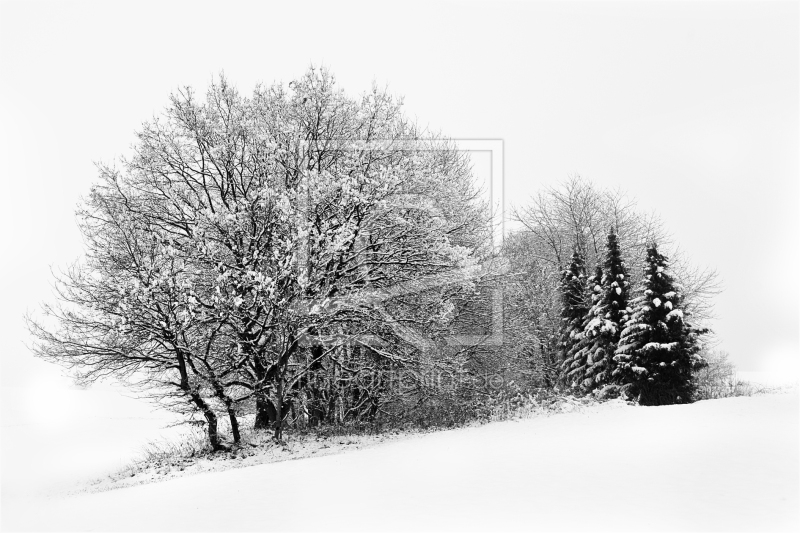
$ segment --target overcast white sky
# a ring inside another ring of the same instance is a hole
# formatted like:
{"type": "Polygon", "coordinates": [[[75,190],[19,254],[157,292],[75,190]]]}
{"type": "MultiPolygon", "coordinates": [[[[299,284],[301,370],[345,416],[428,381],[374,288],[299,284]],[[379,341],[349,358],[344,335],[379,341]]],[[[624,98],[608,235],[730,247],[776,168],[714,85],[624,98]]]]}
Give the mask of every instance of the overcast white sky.
{"type": "Polygon", "coordinates": [[[23,346],[22,314],[50,296],[50,266],[63,266],[80,255],[81,244],[72,212],[95,178],[94,161],[110,161],[129,150],[135,128],[165,106],[169,93],[183,84],[201,88],[221,69],[246,94],[257,82],[290,81],[312,64],[329,66],[347,92],[361,93],[375,80],[405,97],[407,114],[454,138],[503,139],[505,148],[505,184],[508,203],[521,203],[538,188],[577,173],[603,186],[624,188],[646,209],[656,209],[686,253],[700,265],[718,268],[726,289],[718,299],[716,332],[741,370],[778,370],[798,367],[798,71],[798,3],[656,2],[619,3],[533,2],[258,3],[234,2],[2,2],[0,9],[0,173],[2,177],[2,295],[0,305],[3,386],[61,382],[57,370],[31,358],[23,346]]]}

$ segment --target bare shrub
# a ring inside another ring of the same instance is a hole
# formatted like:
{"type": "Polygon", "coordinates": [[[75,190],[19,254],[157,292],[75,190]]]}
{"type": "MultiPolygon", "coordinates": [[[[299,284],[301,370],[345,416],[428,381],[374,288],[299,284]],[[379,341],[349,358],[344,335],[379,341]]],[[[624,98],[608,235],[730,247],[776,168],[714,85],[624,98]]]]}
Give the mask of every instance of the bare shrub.
{"type": "Polygon", "coordinates": [[[737,376],[735,365],[728,360],[729,353],[719,350],[715,350],[703,354],[708,365],[695,373],[694,378],[697,386],[696,399],[701,400],[745,396],[774,392],[775,388],[742,380],[737,376]]]}

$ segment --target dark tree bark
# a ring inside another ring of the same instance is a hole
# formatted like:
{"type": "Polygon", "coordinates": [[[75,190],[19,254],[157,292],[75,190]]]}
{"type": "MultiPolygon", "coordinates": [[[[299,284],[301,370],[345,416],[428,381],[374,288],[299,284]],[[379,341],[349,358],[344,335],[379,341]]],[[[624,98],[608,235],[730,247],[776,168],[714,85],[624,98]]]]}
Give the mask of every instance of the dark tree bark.
{"type": "Polygon", "coordinates": [[[192,388],[189,382],[186,361],[186,356],[181,349],[176,348],[175,354],[178,362],[178,369],[180,377],[180,388],[189,395],[193,404],[202,412],[205,419],[206,419],[209,442],[213,451],[219,451],[225,449],[220,442],[218,432],[218,423],[216,415],[197,390],[192,388]]]}
{"type": "Polygon", "coordinates": [[[262,364],[259,357],[253,356],[253,369],[258,383],[261,384],[255,392],[256,402],[256,415],[254,423],[254,429],[258,430],[270,428],[271,424],[269,410],[272,406],[272,402],[268,399],[268,392],[263,385],[266,381],[266,370],[262,364]]]}
{"type": "Polygon", "coordinates": [[[283,387],[283,380],[279,378],[278,383],[277,392],[276,413],[275,432],[274,437],[276,441],[280,441],[282,437],[283,423],[283,413],[284,415],[283,404],[284,399],[283,396],[284,392],[283,387]]]}
{"type": "Polygon", "coordinates": [[[232,435],[234,444],[237,445],[241,442],[241,438],[238,421],[233,405],[230,402],[227,406],[227,410],[231,426],[232,435]]]}
{"type": "Polygon", "coordinates": [[[271,427],[270,410],[274,410],[272,403],[268,398],[267,400],[265,393],[261,392],[257,397],[256,402],[256,414],[254,426],[254,429],[266,429],[271,427]]]}
{"type": "Polygon", "coordinates": [[[218,432],[218,425],[217,416],[204,400],[198,392],[194,391],[190,392],[190,394],[192,401],[203,414],[206,419],[209,441],[213,451],[219,451],[227,449],[220,443],[218,432]]]}

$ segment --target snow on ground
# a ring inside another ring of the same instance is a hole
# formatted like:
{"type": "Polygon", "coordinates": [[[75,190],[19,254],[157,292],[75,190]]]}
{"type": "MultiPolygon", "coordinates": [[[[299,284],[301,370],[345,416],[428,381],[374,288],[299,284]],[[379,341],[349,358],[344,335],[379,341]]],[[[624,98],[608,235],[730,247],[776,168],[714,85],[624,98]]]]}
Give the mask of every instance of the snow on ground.
{"type": "Polygon", "coordinates": [[[73,489],[80,484],[122,468],[149,442],[174,436],[181,428],[167,428],[179,420],[175,414],[155,409],[150,403],[127,396],[126,389],[109,385],[95,386],[85,390],[63,385],[69,381],[46,380],[37,387],[2,387],[2,451],[0,464],[2,473],[2,516],[12,513],[20,500],[28,500],[73,489]]]}
{"type": "MultiPolygon", "coordinates": [[[[144,484],[162,482],[168,479],[237,468],[243,468],[270,463],[336,454],[376,445],[390,441],[420,435],[422,431],[399,431],[365,434],[316,436],[312,434],[296,434],[289,432],[284,436],[285,442],[279,445],[274,442],[271,431],[257,434],[245,429],[242,434],[243,445],[233,453],[206,453],[199,456],[171,453],[134,461],[113,473],[105,475],[70,490],[69,494],[112,490],[144,484]]],[[[190,449],[205,448],[205,434],[187,433],[194,439],[200,438],[202,445],[190,449]]],[[[159,448],[168,448],[173,441],[163,441],[159,448]]],[[[240,423],[253,421],[242,419],[240,423]]]]}
{"type": "Polygon", "coordinates": [[[417,436],[346,453],[202,474],[106,492],[45,499],[17,499],[14,506],[4,504],[3,529],[114,530],[460,530],[719,531],[797,530],[800,466],[798,459],[798,393],[794,392],[706,401],[684,406],[634,407],[615,401],[574,412],[417,436]]]}

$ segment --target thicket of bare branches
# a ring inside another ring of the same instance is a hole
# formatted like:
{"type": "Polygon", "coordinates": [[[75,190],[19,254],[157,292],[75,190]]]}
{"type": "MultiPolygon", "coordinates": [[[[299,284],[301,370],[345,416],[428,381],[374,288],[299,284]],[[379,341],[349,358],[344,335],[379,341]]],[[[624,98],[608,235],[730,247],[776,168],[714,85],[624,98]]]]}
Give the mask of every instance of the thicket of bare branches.
{"type": "Polygon", "coordinates": [[[700,399],[715,399],[742,396],[749,396],[778,389],[778,387],[772,388],[767,386],[754,384],[740,378],[737,374],[735,366],[728,358],[729,353],[719,350],[709,350],[703,355],[707,365],[696,373],[694,377],[697,390],[697,394],[700,399]]]}

